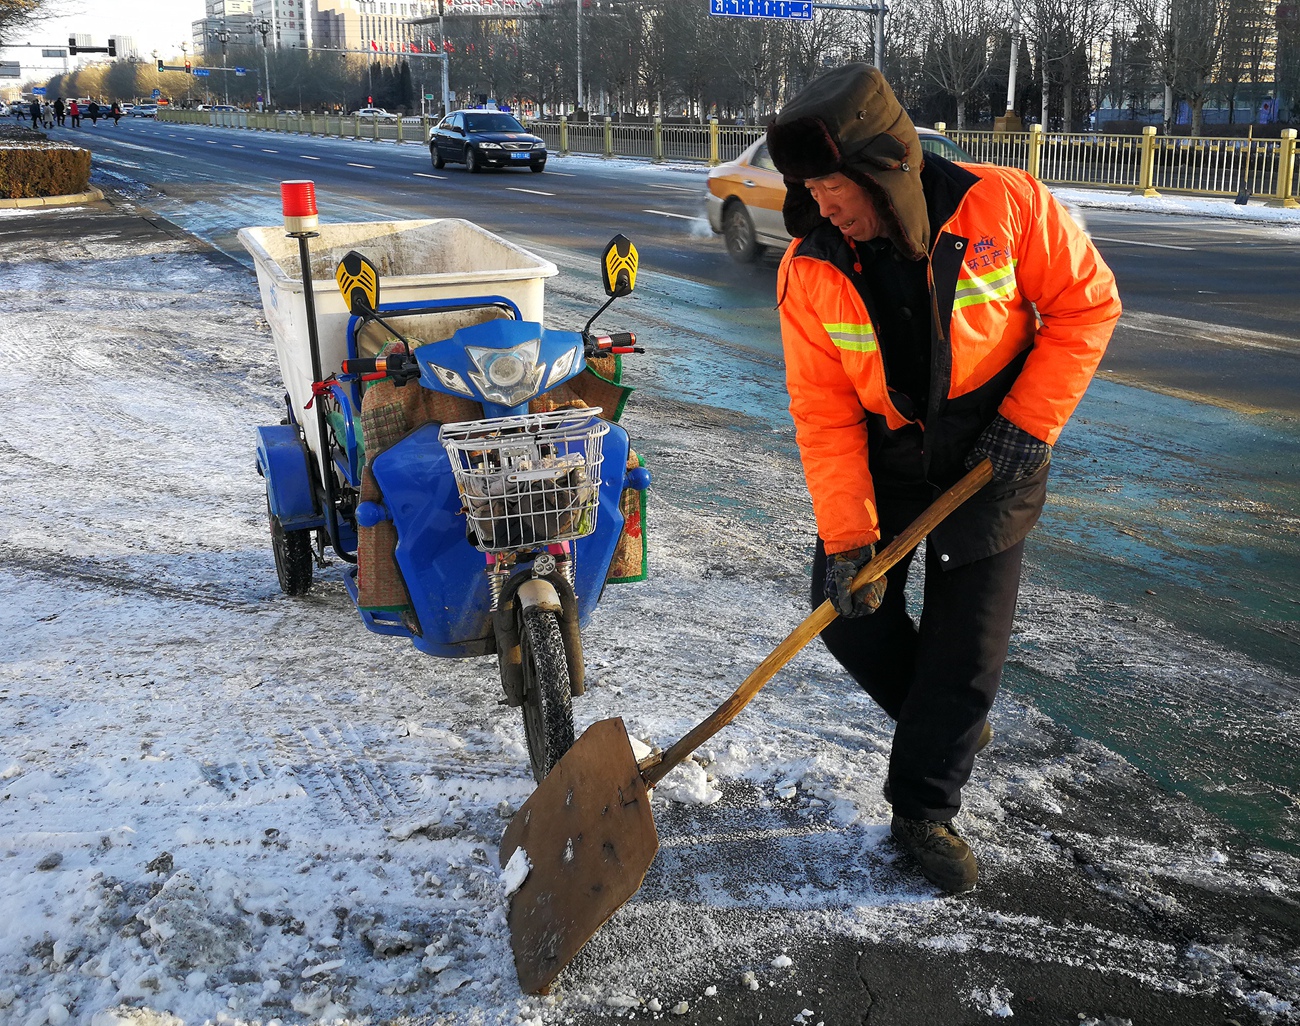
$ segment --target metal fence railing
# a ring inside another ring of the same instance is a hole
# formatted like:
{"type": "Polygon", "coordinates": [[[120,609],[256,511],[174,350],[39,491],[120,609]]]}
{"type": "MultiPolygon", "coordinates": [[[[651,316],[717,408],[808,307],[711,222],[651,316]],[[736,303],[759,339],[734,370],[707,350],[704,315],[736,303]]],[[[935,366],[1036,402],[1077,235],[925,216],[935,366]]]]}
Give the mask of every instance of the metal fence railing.
{"type": "Polygon", "coordinates": [[[1295,206],[1300,170],[1296,160],[1296,131],[1286,128],[1277,139],[1220,138],[1157,136],[1153,127],[1138,135],[1075,133],[1046,133],[1034,125],[1029,132],[1009,133],[964,130],[951,133],[951,138],[979,161],[1023,168],[1040,180],[1050,183],[1122,188],[1149,195],[1162,191],[1207,195],[1236,195],[1244,186],[1251,195],[1267,197],[1279,206],[1295,206]]]}
{"type": "MultiPolygon", "coordinates": [[[[1139,135],[1045,132],[1038,125],[1025,132],[957,131],[947,134],[977,161],[1022,168],[1041,181],[1057,184],[1121,188],[1151,196],[1163,191],[1219,196],[1236,194],[1242,186],[1280,206],[1296,207],[1300,184],[1296,129],[1284,129],[1278,139],[1209,138],[1157,136],[1152,126],[1139,135]]],[[[610,118],[577,121],[561,118],[526,122],[526,127],[544,139],[549,149],[559,155],[578,154],[717,164],[738,158],[765,130],[759,126],[721,125],[715,118],[704,124],[665,124],[658,117],[649,122],[616,123],[610,118]]],[[[378,120],[351,116],[179,111],[159,111],[159,119],[182,123],[383,141],[426,143],[432,120],[424,117],[378,120]]]]}

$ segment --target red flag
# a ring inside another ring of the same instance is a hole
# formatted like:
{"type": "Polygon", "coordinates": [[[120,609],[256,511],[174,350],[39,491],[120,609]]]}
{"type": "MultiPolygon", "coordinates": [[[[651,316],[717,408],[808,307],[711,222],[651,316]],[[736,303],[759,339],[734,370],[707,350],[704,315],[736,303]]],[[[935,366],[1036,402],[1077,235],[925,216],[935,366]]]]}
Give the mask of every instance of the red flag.
{"type": "Polygon", "coordinates": [[[378,52],[379,48],[378,44],[373,38],[370,42],[370,46],[373,51],[378,52]]]}

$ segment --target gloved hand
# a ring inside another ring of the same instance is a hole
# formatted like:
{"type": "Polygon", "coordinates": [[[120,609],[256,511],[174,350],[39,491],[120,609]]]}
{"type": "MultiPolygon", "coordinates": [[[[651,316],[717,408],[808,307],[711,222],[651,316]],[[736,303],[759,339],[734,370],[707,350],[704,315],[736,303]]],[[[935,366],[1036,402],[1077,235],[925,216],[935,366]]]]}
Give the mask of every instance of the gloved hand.
{"type": "Polygon", "coordinates": [[[969,470],[986,457],[991,460],[994,481],[1000,483],[1013,483],[1028,478],[1050,463],[1052,447],[998,414],[983,432],[965,458],[965,466],[969,470]]]}
{"type": "Polygon", "coordinates": [[[874,613],[881,603],[887,582],[884,577],[865,585],[856,592],[851,592],[851,582],[861,568],[871,560],[875,553],[875,545],[868,546],[827,556],[824,590],[826,598],[830,600],[840,615],[849,619],[874,613]]]}

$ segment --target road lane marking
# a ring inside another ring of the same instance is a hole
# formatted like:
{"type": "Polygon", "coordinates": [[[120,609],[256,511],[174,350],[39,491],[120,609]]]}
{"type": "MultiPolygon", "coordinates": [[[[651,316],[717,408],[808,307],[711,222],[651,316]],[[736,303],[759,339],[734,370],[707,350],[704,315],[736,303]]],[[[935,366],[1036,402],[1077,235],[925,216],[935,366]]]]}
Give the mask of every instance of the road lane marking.
{"type": "Polygon", "coordinates": [[[308,155],[298,155],[303,159],[315,160],[319,160],[322,158],[308,155]]]}
{"type": "Polygon", "coordinates": [[[695,194],[697,190],[672,185],[650,184],[647,187],[658,189],[672,191],[695,194]]]}
{"type": "Polygon", "coordinates": [[[439,180],[447,180],[447,176],[443,176],[419,172],[414,172],[413,175],[420,177],[424,177],[439,180]]]}
{"type": "Polygon", "coordinates": [[[571,177],[576,177],[576,174],[547,170],[542,173],[549,174],[558,176],[571,177]]]}
{"type": "MultiPolygon", "coordinates": [[[[347,166],[369,169],[375,169],[375,166],[363,164],[359,163],[347,162],[347,166]]],[[[314,159],[320,159],[318,158],[311,158],[314,159]]]]}
{"type": "Polygon", "coordinates": [[[1195,251],[1194,247],[1155,243],[1132,240],[1121,239],[1091,235],[1092,240],[1113,243],[1183,251],[1195,251]]]}
{"type": "Polygon", "coordinates": [[[643,209],[643,212],[665,217],[695,221],[705,221],[703,217],[682,214],[651,209],[643,209]]]}
{"type": "Polygon", "coordinates": [[[232,144],[233,149],[234,148],[247,148],[242,144],[232,144]]]}
{"type": "Polygon", "coordinates": [[[263,148],[261,152],[274,153],[278,153],[278,150],[272,149],[263,148]]]}
{"type": "Polygon", "coordinates": [[[506,187],[507,191],[514,191],[548,197],[555,197],[555,193],[519,187],[506,187]]]}

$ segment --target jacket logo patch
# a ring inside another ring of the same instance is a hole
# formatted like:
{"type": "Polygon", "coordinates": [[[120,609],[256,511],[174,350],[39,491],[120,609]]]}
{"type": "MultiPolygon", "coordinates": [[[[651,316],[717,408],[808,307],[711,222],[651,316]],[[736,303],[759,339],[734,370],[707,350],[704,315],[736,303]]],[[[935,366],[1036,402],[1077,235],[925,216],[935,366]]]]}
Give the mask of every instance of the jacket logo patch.
{"type": "Polygon", "coordinates": [[[971,246],[971,255],[965,262],[967,267],[974,273],[998,266],[1003,266],[1009,262],[1009,249],[1006,244],[995,241],[991,236],[985,235],[971,246]]]}

